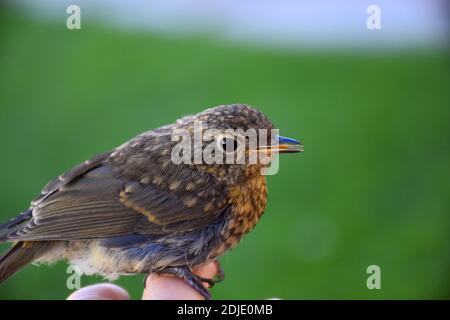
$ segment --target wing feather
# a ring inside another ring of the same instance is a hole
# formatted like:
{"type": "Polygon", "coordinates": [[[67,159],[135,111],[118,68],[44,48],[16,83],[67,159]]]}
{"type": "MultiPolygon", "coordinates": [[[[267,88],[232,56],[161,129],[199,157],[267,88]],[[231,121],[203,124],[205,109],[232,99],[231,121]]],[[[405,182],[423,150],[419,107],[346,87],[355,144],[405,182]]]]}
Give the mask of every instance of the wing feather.
{"type": "Polygon", "coordinates": [[[173,232],[183,232],[199,228],[210,223],[220,216],[226,209],[226,200],[216,197],[215,202],[208,202],[198,197],[196,193],[185,193],[180,194],[160,188],[151,184],[144,186],[136,182],[132,182],[114,175],[111,167],[105,164],[100,164],[85,163],[83,167],[78,166],[72,173],[64,175],[48,185],[38,199],[33,202],[31,219],[10,232],[8,236],[9,240],[69,240],[123,237],[127,239],[142,239],[142,235],[151,238],[158,237],[173,232]]]}

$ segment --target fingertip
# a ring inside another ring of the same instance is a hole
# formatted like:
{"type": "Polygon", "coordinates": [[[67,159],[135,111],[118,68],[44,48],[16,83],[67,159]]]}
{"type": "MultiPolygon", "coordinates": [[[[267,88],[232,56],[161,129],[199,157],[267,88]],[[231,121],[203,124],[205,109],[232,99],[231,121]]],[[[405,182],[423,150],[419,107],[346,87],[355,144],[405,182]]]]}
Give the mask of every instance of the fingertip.
{"type": "Polygon", "coordinates": [[[128,292],[122,288],[116,285],[112,284],[97,284],[82,288],[72,293],[66,300],[129,300],[130,298],[128,292]]]}
{"type": "MultiPolygon", "coordinates": [[[[204,300],[204,297],[198,292],[190,286],[183,280],[173,276],[165,274],[150,274],[146,280],[146,285],[144,290],[142,299],[147,300],[204,300]]],[[[213,261],[199,266],[194,269],[194,273],[202,278],[211,279],[217,275],[219,271],[219,267],[217,261],[213,261]]],[[[205,287],[209,287],[207,283],[204,283],[205,287]]]]}
{"type": "Polygon", "coordinates": [[[219,270],[218,263],[214,261],[213,262],[209,262],[205,264],[203,264],[199,266],[194,269],[194,273],[203,278],[208,279],[212,279],[218,274],[219,270]]]}
{"type": "Polygon", "coordinates": [[[144,290],[142,298],[144,300],[204,300],[203,296],[191,287],[183,280],[169,275],[159,274],[152,274],[147,277],[146,283],[146,287],[144,290]]]}

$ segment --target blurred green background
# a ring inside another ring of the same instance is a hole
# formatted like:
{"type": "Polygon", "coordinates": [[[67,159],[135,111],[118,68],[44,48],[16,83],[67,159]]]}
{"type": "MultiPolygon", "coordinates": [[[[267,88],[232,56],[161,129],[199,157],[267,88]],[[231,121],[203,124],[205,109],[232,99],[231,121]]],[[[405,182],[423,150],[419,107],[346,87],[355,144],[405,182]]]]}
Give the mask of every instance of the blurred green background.
{"type": "MultiPolygon", "coordinates": [[[[450,147],[449,54],[442,50],[429,50],[376,53],[361,52],[287,51],[233,44],[208,37],[165,37],[145,32],[129,32],[85,22],[81,31],[69,32],[60,23],[38,20],[13,10],[1,10],[0,15],[0,192],[2,196],[1,223],[25,209],[48,180],[95,154],[111,149],[139,133],[215,105],[239,102],[251,104],[263,110],[280,129],[282,134],[302,140],[306,151],[302,154],[282,157],[278,174],[268,178],[269,192],[268,208],[260,223],[236,248],[221,259],[227,279],[212,290],[215,298],[262,298],[309,299],[450,298],[450,196],[450,147]],[[368,290],[366,268],[374,263],[382,268],[381,290],[368,290]]],[[[0,286],[0,299],[63,299],[72,292],[66,288],[66,263],[59,263],[51,267],[28,267],[0,286]]],[[[142,290],[142,276],[121,277],[117,283],[131,292],[133,298],[139,298],[142,290]]],[[[82,277],[82,285],[103,281],[100,277],[82,277]]]]}

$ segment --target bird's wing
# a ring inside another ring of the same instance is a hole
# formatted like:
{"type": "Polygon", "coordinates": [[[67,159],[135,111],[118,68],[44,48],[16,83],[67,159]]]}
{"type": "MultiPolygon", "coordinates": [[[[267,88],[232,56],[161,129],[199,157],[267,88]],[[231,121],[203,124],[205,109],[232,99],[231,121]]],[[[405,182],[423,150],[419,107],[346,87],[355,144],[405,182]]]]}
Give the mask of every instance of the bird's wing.
{"type": "Polygon", "coordinates": [[[219,216],[228,204],[223,199],[215,198],[215,203],[208,203],[192,194],[186,194],[178,195],[172,192],[163,191],[153,185],[142,186],[138,183],[121,180],[113,176],[111,168],[105,164],[92,169],[80,170],[81,174],[68,182],[60,185],[50,183],[50,190],[33,203],[33,212],[32,217],[28,222],[9,234],[8,238],[12,240],[66,240],[106,238],[132,234],[143,235],[161,235],[176,231],[187,231],[206,225],[219,216]]]}
{"type": "Polygon", "coordinates": [[[0,241],[7,241],[10,235],[28,223],[29,223],[33,216],[33,210],[50,196],[67,184],[71,182],[85,173],[101,165],[104,160],[110,156],[111,151],[97,155],[90,159],[81,163],[63,174],[50,181],[42,190],[39,196],[34,199],[31,203],[31,205],[28,209],[4,224],[0,225],[0,241]]]}

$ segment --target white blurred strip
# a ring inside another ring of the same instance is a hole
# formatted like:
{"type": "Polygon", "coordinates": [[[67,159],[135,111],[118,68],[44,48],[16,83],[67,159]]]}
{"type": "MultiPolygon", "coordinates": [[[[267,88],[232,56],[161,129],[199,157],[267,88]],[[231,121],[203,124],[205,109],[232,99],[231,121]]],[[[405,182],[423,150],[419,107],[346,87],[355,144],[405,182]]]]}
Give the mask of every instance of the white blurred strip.
{"type": "Polygon", "coordinates": [[[304,0],[176,0],[79,0],[75,1],[59,0],[15,0],[13,5],[18,5],[38,14],[63,20],[66,16],[65,9],[69,4],[78,4],[81,8],[83,18],[97,19],[102,23],[108,23],[125,27],[145,29],[175,33],[206,33],[239,40],[294,47],[343,47],[396,48],[420,46],[442,46],[447,44],[449,21],[448,12],[449,6],[447,0],[304,0]],[[381,8],[382,30],[370,31],[366,29],[367,7],[374,4],[381,8]]]}

